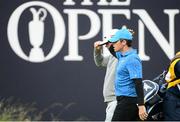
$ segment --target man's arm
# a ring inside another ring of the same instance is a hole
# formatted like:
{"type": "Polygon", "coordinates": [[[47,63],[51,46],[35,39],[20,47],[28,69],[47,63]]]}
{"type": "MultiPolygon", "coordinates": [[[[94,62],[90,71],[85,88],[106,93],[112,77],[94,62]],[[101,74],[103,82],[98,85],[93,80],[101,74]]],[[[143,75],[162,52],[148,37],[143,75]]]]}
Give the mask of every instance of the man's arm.
{"type": "Polygon", "coordinates": [[[107,57],[103,56],[103,53],[102,46],[99,46],[99,42],[101,41],[98,41],[94,43],[94,60],[96,65],[100,67],[103,66],[101,67],[106,67],[109,59],[109,56],[105,56],[107,57]]]}
{"type": "Polygon", "coordinates": [[[139,112],[139,116],[141,120],[143,120],[147,119],[148,115],[146,111],[146,109],[144,103],[144,94],[142,80],[141,78],[136,78],[138,79],[133,79],[133,80],[135,83],[135,87],[137,95],[137,101],[139,112]]]}
{"type": "Polygon", "coordinates": [[[137,95],[137,100],[138,106],[143,105],[144,105],[144,93],[143,88],[142,79],[140,78],[136,78],[138,79],[133,79],[134,83],[135,83],[135,87],[137,95]]]}

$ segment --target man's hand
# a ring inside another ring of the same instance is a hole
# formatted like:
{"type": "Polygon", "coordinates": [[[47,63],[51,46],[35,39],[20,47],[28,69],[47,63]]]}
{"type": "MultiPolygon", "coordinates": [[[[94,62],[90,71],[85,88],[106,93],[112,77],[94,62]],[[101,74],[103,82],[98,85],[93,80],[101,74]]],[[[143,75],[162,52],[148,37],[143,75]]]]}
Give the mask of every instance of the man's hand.
{"type": "Polygon", "coordinates": [[[94,43],[94,48],[98,49],[96,50],[101,50],[102,48],[102,46],[100,46],[100,42],[102,41],[97,41],[95,42],[94,43]]]}
{"type": "Polygon", "coordinates": [[[140,105],[139,107],[138,105],[139,111],[139,116],[141,120],[146,120],[148,116],[147,111],[146,113],[146,109],[144,105],[140,105]]]}

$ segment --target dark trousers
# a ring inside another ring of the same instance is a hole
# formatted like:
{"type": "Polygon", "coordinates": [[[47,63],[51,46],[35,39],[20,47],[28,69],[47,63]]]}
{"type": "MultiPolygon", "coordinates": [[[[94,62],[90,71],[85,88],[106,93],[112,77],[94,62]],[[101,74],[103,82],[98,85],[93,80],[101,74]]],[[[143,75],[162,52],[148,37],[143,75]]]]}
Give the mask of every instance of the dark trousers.
{"type": "Polygon", "coordinates": [[[180,97],[178,97],[170,92],[167,91],[164,99],[163,108],[164,116],[164,120],[168,121],[172,121],[179,120],[180,122],[180,97]]]}
{"type": "Polygon", "coordinates": [[[132,120],[130,121],[135,120],[133,121],[138,120],[139,120],[138,112],[138,108],[136,104],[137,102],[136,103],[137,98],[133,97],[119,96],[117,98],[117,105],[115,110],[114,113],[112,120],[113,121],[128,121],[132,120]]]}

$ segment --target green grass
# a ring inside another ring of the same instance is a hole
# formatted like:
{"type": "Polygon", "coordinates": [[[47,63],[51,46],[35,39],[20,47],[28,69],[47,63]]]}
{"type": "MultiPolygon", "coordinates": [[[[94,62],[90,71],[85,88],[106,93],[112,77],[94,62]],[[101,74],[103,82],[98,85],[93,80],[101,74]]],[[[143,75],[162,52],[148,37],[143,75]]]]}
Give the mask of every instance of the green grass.
{"type": "Polygon", "coordinates": [[[7,99],[1,99],[0,102],[0,121],[29,121],[33,120],[36,121],[41,120],[42,116],[42,113],[38,112],[36,108],[35,109],[35,105],[34,103],[30,104],[24,104],[22,103],[18,100],[14,102],[13,100],[14,100],[13,98],[9,98],[7,99]]]}
{"type": "MultiPolygon", "coordinates": [[[[19,100],[15,100],[12,96],[11,98],[5,99],[1,99],[0,102],[0,121],[43,121],[46,119],[43,117],[48,116],[48,121],[63,121],[63,114],[64,114],[68,113],[68,110],[72,108],[71,107],[75,106],[75,103],[70,103],[66,105],[64,105],[60,103],[54,103],[48,107],[42,110],[38,110],[35,103],[23,103],[19,100]],[[56,110],[55,112],[53,111],[56,110]]],[[[79,121],[88,120],[88,118],[81,115],[79,117],[75,118],[75,121],[79,121]]]]}

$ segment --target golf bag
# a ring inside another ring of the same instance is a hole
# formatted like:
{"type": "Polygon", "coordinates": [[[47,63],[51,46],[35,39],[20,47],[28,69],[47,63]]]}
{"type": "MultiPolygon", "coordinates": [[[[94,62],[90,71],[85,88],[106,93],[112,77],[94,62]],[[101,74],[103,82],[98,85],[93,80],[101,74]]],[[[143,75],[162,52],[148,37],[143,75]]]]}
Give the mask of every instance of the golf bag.
{"type": "Polygon", "coordinates": [[[152,80],[143,80],[144,90],[144,95],[145,105],[147,110],[148,116],[147,120],[151,121],[156,120],[163,120],[163,97],[165,93],[167,84],[165,83],[164,78],[166,74],[166,72],[164,72],[161,74],[151,81],[152,80]]]}

